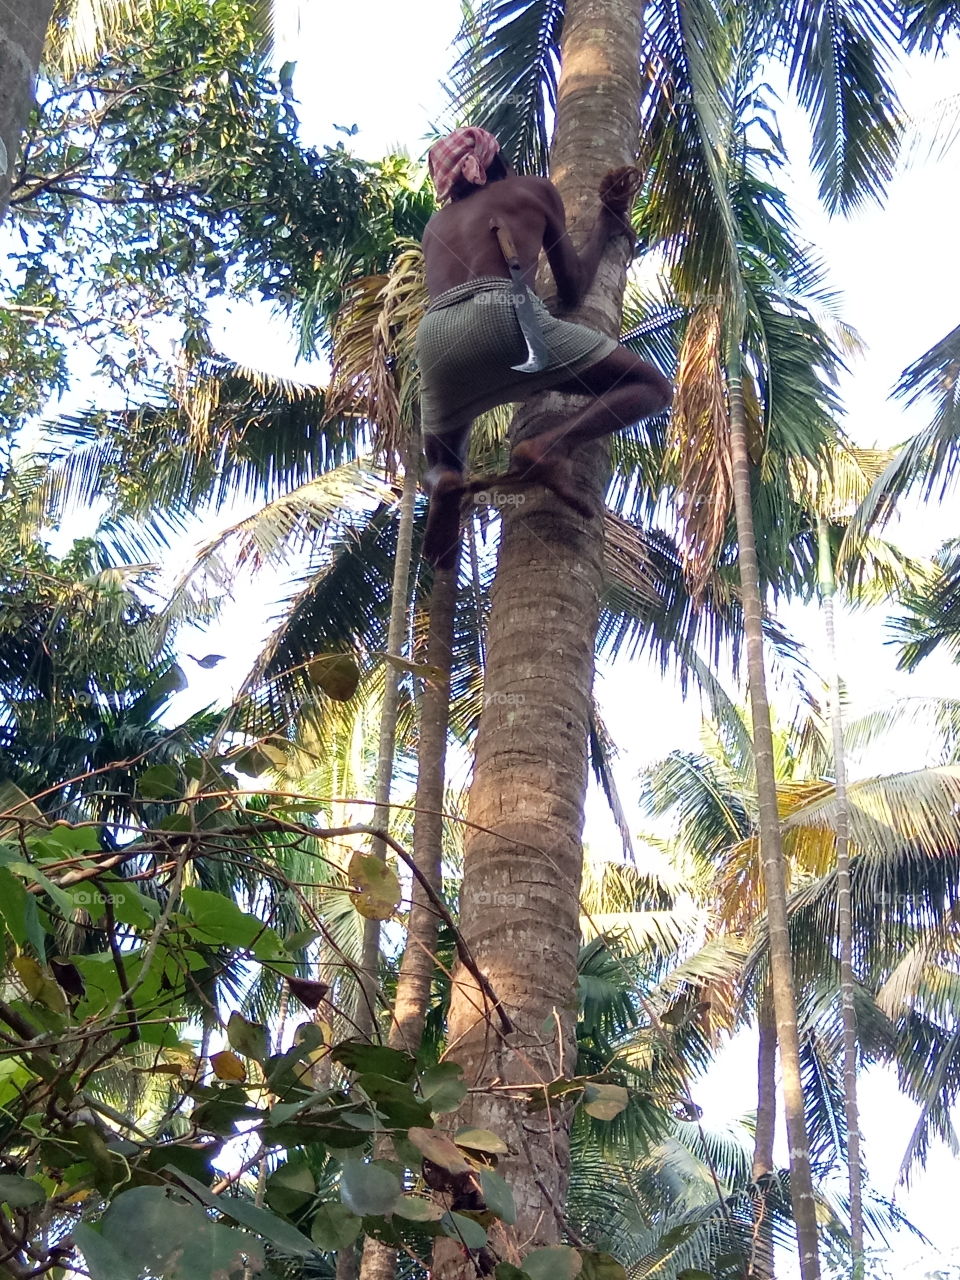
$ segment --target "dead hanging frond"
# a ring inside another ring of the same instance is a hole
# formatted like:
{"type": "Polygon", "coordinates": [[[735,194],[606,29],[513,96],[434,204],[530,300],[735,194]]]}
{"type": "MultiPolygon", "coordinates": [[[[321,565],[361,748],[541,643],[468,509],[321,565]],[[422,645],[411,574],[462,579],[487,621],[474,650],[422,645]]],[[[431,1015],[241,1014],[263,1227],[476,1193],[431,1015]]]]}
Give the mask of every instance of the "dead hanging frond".
{"type": "Polygon", "coordinates": [[[610,511],[605,511],[604,516],[604,572],[607,582],[622,586],[634,593],[644,603],[656,607],[662,605],[662,599],[648,541],[643,531],[610,511]]]}
{"type": "Polygon", "coordinates": [[[684,571],[694,598],[701,599],[713,574],[719,550],[723,544],[732,500],[732,487],[722,325],[719,306],[711,303],[698,308],[690,317],[680,353],[676,393],[671,420],[671,443],[683,536],[684,571]]]}
{"type": "Polygon", "coordinates": [[[386,457],[388,472],[393,470],[409,436],[410,424],[416,420],[419,385],[415,359],[415,334],[427,302],[422,250],[416,242],[405,240],[397,241],[398,252],[388,274],[364,277],[353,282],[345,292],[344,302],[333,324],[333,366],[327,404],[327,415],[360,414],[374,426],[374,451],[386,457]]]}

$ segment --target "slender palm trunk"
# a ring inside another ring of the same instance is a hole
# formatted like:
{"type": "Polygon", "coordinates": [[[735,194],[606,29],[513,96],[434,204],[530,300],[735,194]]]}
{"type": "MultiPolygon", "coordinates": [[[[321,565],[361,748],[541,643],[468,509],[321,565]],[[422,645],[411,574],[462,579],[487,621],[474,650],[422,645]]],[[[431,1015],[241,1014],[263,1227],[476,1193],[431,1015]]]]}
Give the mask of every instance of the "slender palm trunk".
{"type": "Polygon", "coordinates": [[[13,173],[19,149],[20,136],[27,120],[34,96],[34,84],[45,38],[53,7],[53,0],[15,0],[0,7],[0,222],[5,215],[10,198],[13,173]]]}
{"type": "MultiPolygon", "coordinates": [[[[419,734],[418,773],[412,850],[417,867],[437,894],[442,890],[442,841],[446,746],[449,717],[449,684],[428,683],[421,699],[419,734]]],[[[389,1041],[389,1046],[415,1055],[422,1039],[434,973],[439,919],[421,884],[414,880],[406,943],[401,963],[389,1041]]],[[[449,673],[451,669],[458,576],[458,567],[435,572],[429,607],[429,629],[425,662],[449,673]]],[[[360,1280],[393,1280],[396,1270],[397,1251],[369,1237],[364,1243],[360,1280]]]]}
{"type": "Polygon", "coordinates": [[[776,1125],[776,1069],[777,1035],[776,1019],[771,991],[768,986],[762,997],[758,1019],[759,1040],[758,1051],[758,1099],[752,1177],[759,1187],[756,1200],[753,1248],[748,1272],[749,1280],[774,1280],[775,1266],[773,1237],[770,1231],[770,1212],[767,1206],[766,1185],[761,1181],[774,1171],[774,1145],[776,1125]]]}
{"type": "MultiPolygon", "coordinates": [[[[462,1065],[472,1093],[457,1119],[497,1132],[510,1147],[499,1168],[512,1185],[518,1211],[515,1239],[538,1246],[559,1240],[569,1164],[569,1107],[555,1105],[529,1114],[519,1084],[532,1091],[573,1069],[583,812],[587,780],[587,741],[602,560],[602,500],[608,464],[604,445],[592,445],[577,455],[579,487],[597,514],[586,523],[550,495],[530,492],[524,503],[506,509],[488,633],[484,707],[477,740],[459,920],[464,937],[516,1028],[505,1037],[475,981],[460,965],[455,971],[449,1025],[450,1056],[462,1065]]],[[[637,140],[641,5],[635,0],[568,0],[551,168],[576,238],[596,216],[596,188],[605,170],[633,161],[637,140]]],[[[627,257],[626,240],[612,241],[580,317],[608,334],[618,332],[627,257]]],[[[435,1280],[469,1275],[472,1264],[441,1244],[435,1252],[435,1280]]]]}
{"type": "Polygon", "coordinates": [[[862,1178],[857,1081],[858,1057],[858,1030],[855,1003],[855,977],[853,963],[853,937],[849,848],[849,812],[835,623],[835,601],[836,585],[826,522],[822,517],[818,521],[820,588],[830,666],[830,707],[837,811],[836,836],[837,891],[843,1055],[844,1103],[848,1137],[848,1160],[853,1280],[860,1280],[863,1274],[864,1229],[862,1199],[862,1178]]]}
{"type": "MultiPolygon", "coordinates": [[[[438,895],[442,889],[442,843],[446,748],[449,719],[449,684],[428,683],[422,696],[419,732],[418,775],[412,851],[419,871],[438,895]]],[[[401,964],[389,1041],[390,1046],[414,1054],[419,1048],[425,1024],[433,978],[436,971],[435,954],[439,924],[437,913],[420,882],[414,881],[406,944],[401,964]]],[[[426,663],[447,672],[451,670],[458,577],[458,569],[435,572],[430,601],[429,633],[426,654],[426,663]]]]}
{"type": "Polygon", "coordinates": [[[786,1126],[790,1152],[790,1180],[802,1280],[818,1280],[820,1273],[816,1216],[800,1069],[799,1035],[787,912],[786,877],[778,809],[772,732],[764,669],[762,612],[751,494],[746,417],[738,347],[731,355],[728,372],[731,456],[749,685],[758,794],[761,856],[767,905],[771,981],[781,1059],[786,1126]]]}
{"type": "MultiPolygon", "coordinates": [[[[391,598],[391,610],[388,628],[387,653],[400,655],[405,638],[412,550],[412,540],[417,481],[414,446],[411,442],[404,456],[404,476],[391,598]]],[[[395,752],[400,676],[391,664],[386,664],[385,683],[380,726],[373,826],[384,830],[390,822],[390,798],[395,752]]],[[[365,920],[360,965],[360,992],[356,1019],[358,1035],[373,1039],[376,1023],[377,978],[380,949],[380,926],[377,920],[365,920]]],[[[383,840],[373,840],[373,852],[383,860],[387,856],[383,840]]]]}

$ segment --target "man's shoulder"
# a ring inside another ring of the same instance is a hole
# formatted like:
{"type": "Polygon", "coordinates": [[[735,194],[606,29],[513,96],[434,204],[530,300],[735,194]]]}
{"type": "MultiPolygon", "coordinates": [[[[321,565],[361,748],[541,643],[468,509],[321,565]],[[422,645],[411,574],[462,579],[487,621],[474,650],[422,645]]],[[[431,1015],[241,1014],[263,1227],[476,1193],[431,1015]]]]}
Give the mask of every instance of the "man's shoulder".
{"type": "Polygon", "coordinates": [[[519,189],[543,193],[555,193],[555,188],[553,184],[548,178],[537,175],[513,175],[507,180],[519,189]]]}

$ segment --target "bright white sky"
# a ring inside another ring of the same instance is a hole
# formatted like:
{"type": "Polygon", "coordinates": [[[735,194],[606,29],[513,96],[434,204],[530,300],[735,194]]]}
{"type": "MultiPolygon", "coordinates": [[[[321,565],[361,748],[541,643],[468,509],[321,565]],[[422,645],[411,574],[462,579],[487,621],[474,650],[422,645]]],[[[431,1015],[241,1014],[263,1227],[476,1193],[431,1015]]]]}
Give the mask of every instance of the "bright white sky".
{"type": "MultiPolygon", "coordinates": [[[[892,445],[924,422],[922,411],[908,415],[886,397],[902,368],[960,321],[956,229],[960,145],[938,163],[922,158],[896,176],[885,209],[868,209],[849,221],[827,219],[807,175],[805,125],[794,110],[785,109],[781,123],[794,158],[793,203],[805,235],[822,248],[835,285],[845,298],[844,317],[857,328],[869,348],[843,384],[849,432],[859,445],[892,445]]],[[[442,81],[451,61],[449,46],[460,22],[459,0],[419,0],[414,10],[389,0],[358,0],[336,5],[299,0],[279,0],[279,60],[298,60],[296,83],[304,142],[321,145],[338,139],[333,125],[360,126],[349,146],[372,160],[399,146],[418,157],[446,102],[442,81]]],[[[629,803],[638,769],[676,747],[696,746],[700,708],[642,663],[602,671],[597,689],[610,731],[622,749],[619,777],[622,795],[629,803]]],[[[855,714],[907,693],[960,694],[959,670],[940,659],[930,660],[908,683],[895,670],[895,657],[884,642],[882,615],[843,616],[839,635],[841,664],[855,714]]],[[[940,1148],[911,1193],[897,1193],[902,1207],[939,1247],[934,1253],[906,1237],[887,1262],[904,1276],[919,1277],[960,1258],[960,1225],[955,1208],[955,1163],[940,1148]]],[[[251,585],[205,636],[184,646],[197,655],[214,650],[227,656],[215,673],[195,670],[189,701],[194,706],[215,700],[242,678],[269,626],[276,580],[251,585]]],[[[898,1167],[913,1124],[912,1111],[881,1072],[870,1071],[861,1082],[866,1153],[875,1188],[892,1196],[898,1167]]],[[[221,314],[223,350],[241,363],[292,372],[294,351],[287,335],[258,308],[238,306],[221,314]]],[[[710,1077],[694,1092],[710,1124],[755,1108],[755,1048],[749,1035],[732,1045],[710,1077]]],[[[938,101],[955,92],[956,56],[951,62],[913,61],[898,80],[903,101],[916,120],[928,116],[938,101]]],[[[945,510],[925,509],[905,516],[897,535],[915,554],[928,554],[957,529],[945,510]]],[[[816,610],[786,609],[783,619],[808,647],[815,668],[824,670],[821,632],[816,610]]],[[[592,796],[586,836],[593,848],[619,848],[601,797],[592,796]]],[[[922,742],[906,737],[881,766],[890,771],[921,765],[922,742]]]]}

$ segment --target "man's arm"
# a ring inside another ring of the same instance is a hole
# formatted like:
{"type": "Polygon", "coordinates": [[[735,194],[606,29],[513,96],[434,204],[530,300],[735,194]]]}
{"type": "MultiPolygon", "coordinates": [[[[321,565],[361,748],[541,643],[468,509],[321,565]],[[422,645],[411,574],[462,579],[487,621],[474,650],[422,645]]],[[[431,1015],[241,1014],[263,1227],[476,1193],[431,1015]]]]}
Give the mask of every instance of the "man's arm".
{"type": "Polygon", "coordinates": [[[560,197],[552,183],[544,182],[547,218],[544,240],[544,249],[557,284],[558,298],[563,307],[572,308],[579,304],[591,286],[605,248],[609,241],[619,234],[634,239],[627,215],[635,193],[639,176],[635,169],[620,169],[607,174],[600,184],[601,205],[596,222],[582,251],[578,254],[569,237],[566,227],[565,211],[560,197]]]}

